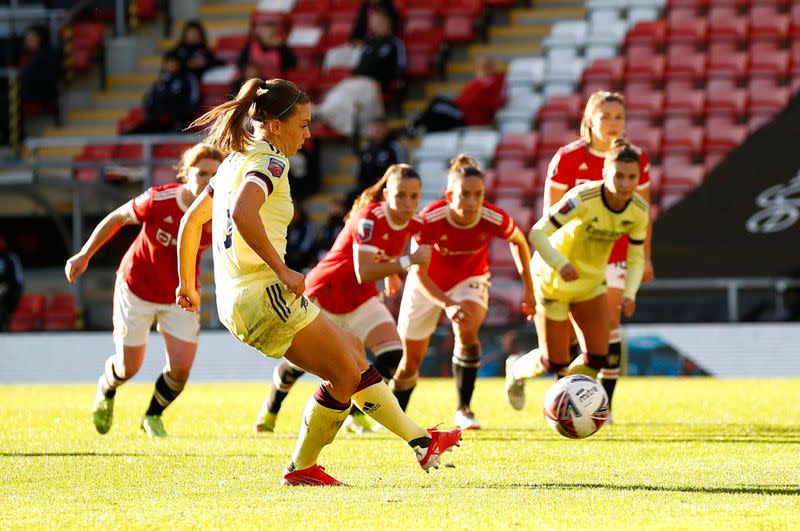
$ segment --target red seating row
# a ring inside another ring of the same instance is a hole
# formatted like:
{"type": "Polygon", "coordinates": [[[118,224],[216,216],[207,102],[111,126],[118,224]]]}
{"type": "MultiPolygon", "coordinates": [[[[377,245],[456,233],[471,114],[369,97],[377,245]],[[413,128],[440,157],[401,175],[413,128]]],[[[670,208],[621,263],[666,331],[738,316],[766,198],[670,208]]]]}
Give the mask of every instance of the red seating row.
{"type": "Polygon", "coordinates": [[[17,308],[11,318],[10,327],[11,332],[26,332],[40,329],[49,330],[70,330],[75,328],[77,313],[75,298],[69,294],[57,294],[52,296],[48,302],[46,295],[40,294],[29,294],[21,297],[17,308]]]}
{"type": "MultiPolygon", "coordinates": [[[[100,165],[111,163],[106,169],[103,176],[110,180],[117,180],[126,178],[128,172],[122,170],[119,166],[125,164],[138,163],[144,160],[144,147],[140,144],[90,144],[85,146],[80,154],[73,159],[75,163],[74,172],[74,179],[83,182],[91,182],[97,180],[100,176],[100,165]]],[[[174,163],[191,144],[177,143],[170,143],[153,146],[153,160],[163,162],[155,166],[153,180],[154,184],[163,184],[174,181],[175,176],[174,163]]]]}

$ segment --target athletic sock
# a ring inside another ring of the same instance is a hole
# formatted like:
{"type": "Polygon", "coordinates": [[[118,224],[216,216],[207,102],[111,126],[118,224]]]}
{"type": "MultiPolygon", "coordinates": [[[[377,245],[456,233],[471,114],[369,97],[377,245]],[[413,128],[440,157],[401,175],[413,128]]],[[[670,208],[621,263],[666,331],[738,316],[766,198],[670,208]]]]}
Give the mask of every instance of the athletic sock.
{"type": "Polygon", "coordinates": [[[115,355],[111,355],[106,361],[104,365],[104,371],[98,382],[98,393],[107,398],[114,398],[117,388],[129,379],[118,375],[113,362],[115,355]]]}
{"type": "Polygon", "coordinates": [[[400,406],[403,411],[406,411],[412,393],[415,388],[419,375],[417,371],[413,376],[402,379],[398,379],[397,374],[388,382],[389,388],[397,399],[400,406]]]}
{"type": "Polygon", "coordinates": [[[374,366],[384,380],[388,381],[392,379],[403,356],[402,342],[398,341],[389,341],[375,347],[373,351],[375,358],[374,366]]]}
{"type": "Polygon", "coordinates": [[[323,447],[332,442],[350,410],[350,403],[341,403],[334,399],[321,384],[306,406],[303,416],[296,446],[288,470],[304,469],[315,465],[323,447]]]}
{"type": "Polygon", "coordinates": [[[600,371],[599,378],[608,396],[610,406],[620,371],[622,348],[620,329],[611,330],[610,336],[609,351],[606,366],[600,371]]]}
{"type": "Polygon", "coordinates": [[[395,397],[397,398],[399,405],[403,411],[406,411],[409,403],[411,394],[412,394],[415,386],[408,389],[402,390],[396,390],[396,389],[392,391],[395,397]]]}
{"type": "Polygon", "coordinates": [[[176,380],[170,376],[165,370],[159,377],[155,384],[155,389],[148,409],[145,415],[161,415],[166,408],[174,401],[184,388],[186,382],[176,380]]]}
{"type": "Polygon", "coordinates": [[[420,438],[428,437],[427,431],[411,420],[401,408],[397,400],[374,367],[370,366],[367,370],[362,373],[361,380],[356,391],[352,396],[352,401],[360,407],[363,411],[390,431],[409,443],[420,438]]]}
{"type": "Polygon", "coordinates": [[[259,415],[259,419],[263,419],[267,412],[276,414],[280,411],[282,403],[295,383],[305,372],[283,359],[273,371],[273,387],[267,398],[262,405],[261,411],[259,415]]]}
{"type": "Polygon", "coordinates": [[[456,346],[452,359],[452,368],[456,383],[459,404],[457,408],[469,407],[474,390],[475,383],[480,362],[480,343],[466,346],[456,346]]]}

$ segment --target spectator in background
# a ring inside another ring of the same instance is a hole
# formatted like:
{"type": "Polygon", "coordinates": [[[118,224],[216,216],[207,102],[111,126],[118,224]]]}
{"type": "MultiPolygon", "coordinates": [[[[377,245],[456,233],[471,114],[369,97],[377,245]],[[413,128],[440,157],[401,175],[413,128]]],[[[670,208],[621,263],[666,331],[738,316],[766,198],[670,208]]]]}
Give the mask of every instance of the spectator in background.
{"type": "Polygon", "coordinates": [[[60,59],[58,52],[50,46],[49,34],[46,28],[41,26],[32,26],[24,33],[23,50],[19,63],[20,96],[23,104],[40,105],[51,105],[57,100],[57,84],[61,74],[60,59]]]}
{"type": "Polygon", "coordinates": [[[394,4],[393,0],[364,0],[361,5],[350,37],[351,42],[362,43],[374,35],[369,31],[368,22],[370,13],[376,9],[381,9],[386,13],[390,20],[393,34],[399,36],[402,32],[402,20],[394,4]]]}
{"type": "Polygon", "coordinates": [[[22,266],[19,257],[8,248],[7,242],[4,236],[0,233],[0,331],[7,331],[11,316],[16,308],[22,293],[23,287],[23,275],[22,266]]]}
{"type": "Polygon", "coordinates": [[[185,24],[182,31],[177,45],[172,51],[184,65],[185,70],[195,75],[198,80],[201,80],[205,71],[213,67],[219,66],[225,63],[213,55],[213,51],[208,47],[206,33],[202,23],[193,19],[185,24]]]}
{"type": "Polygon", "coordinates": [[[365,131],[373,119],[384,114],[382,95],[383,91],[391,88],[392,83],[403,79],[406,62],[405,48],[402,41],[392,33],[392,22],[384,9],[374,8],[369,15],[369,28],[373,35],[366,43],[359,61],[351,76],[341,81],[329,90],[323,101],[315,110],[316,115],[334,129],[346,136],[351,136],[357,131],[365,131]],[[356,130],[356,118],[359,124],[356,130]]]}
{"type": "Polygon", "coordinates": [[[424,112],[413,122],[410,133],[414,134],[416,129],[423,128],[428,132],[445,131],[459,127],[489,125],[493,123],[495,114],[504,104],[506,100],[504,85],[505,74],[497,71],[496,65],[490,57],[479,57],[476,63],[476,78],[468,83],[454,100],[439,96],[435,97],[424,112]]]}
{"type": "Polygon", "coordinates": [[[355,200],[360,194],[359,192],[350,202],[334,202],[330,204],[328,212],[328,218],[325,224],[321,227],[317,241],[316,252],[316,258],[318,262],[325,256],[332,246],[338,235],[345,225],[344,216],[348,210],[346,205],[352,205],[355,200]]]}
{"type": "Polygon", "coordinates": [[[289,158],[291,164],[289,174],[290,189],[293,200],[301,202],[318,191],[321,183],[320,156],[318,144],[311,139],[307,139],[301,148],[296,154],[289,158]]]}
{"type": "Polygon", "coordinates": [[[287,231],[287,240],[285,258],[285,262],[287,266],[296,271],[306,271],[312,266],[315,260],[315,240],[313,228],[303,205],[296,202],[294,207],[293,216],[287,231]]]}
{"type": "Polygon", "coordinates": [[[182,132],[191,122],[198,107],[200,98],[199,85],[197,78],[191,73],[185,70],[181,61],[174,51],[169,51],[164,56],[160,77],[149,90],[144,100],[145,114],[145,122],[132,130],[127,134],[166,133],[182,132]]]}
{"type": "Polygon", "coordinates": [[[394,134],[389,131],[385,117],[376,117],[369,125],[367,133],[367,142],[358,152],[359,159],[358,182],[357,186],[359,193],[377,182],[391,165],[406,162],[407,158],[404,148],[397,141],[394,134]]]}
{"type": "Polygon", "coordinates": [[[284,77],[283,73],[297,65],[297,58],[285,42],[280,27],[277,22],[270,20],[264,20],[256,27],[250,39],[243,48],[237,61],[237,65],[242,72],[248,64],[255,66],[258,70],[256,77],[267,79],[284,77]]]}

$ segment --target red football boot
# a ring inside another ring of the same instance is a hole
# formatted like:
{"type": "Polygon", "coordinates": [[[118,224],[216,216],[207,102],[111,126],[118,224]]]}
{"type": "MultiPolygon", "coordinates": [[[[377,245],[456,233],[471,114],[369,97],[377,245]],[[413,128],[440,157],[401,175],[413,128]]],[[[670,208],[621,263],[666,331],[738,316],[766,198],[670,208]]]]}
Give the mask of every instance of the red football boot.
{"type": "Polygon", "coordinates": [[[444,452],[452,450],[454,446],[460,446],[461,436],[461,429],[457,428],[449,431],[440,431],[435,428],[428,428],[428,432],[432,439],[425,455],[418,461],[423,470],[427,471],[431,468],[438,468],[439,457],[444,452]]]}
{"type": "Polygon", "coordinates": [[[282,480],[282,485],[295,486],[346,486],[346,484],[337,480],[326,473],[324,467],[318,465],[314,465],[305,469],[288,472],[284,472],[282,480]]]}

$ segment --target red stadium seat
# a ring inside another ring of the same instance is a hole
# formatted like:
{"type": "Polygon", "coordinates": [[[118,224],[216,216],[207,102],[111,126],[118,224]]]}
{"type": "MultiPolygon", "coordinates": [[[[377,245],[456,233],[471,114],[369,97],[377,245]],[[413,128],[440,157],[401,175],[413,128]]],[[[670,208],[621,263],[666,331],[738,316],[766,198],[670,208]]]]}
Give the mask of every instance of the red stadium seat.
{"type": "Polygon", "coordinates": [[[777,49],[771,49],[757,46],[764,43],[756,43],[750,49],[750,61],[749,72],[751,77],[777,76],[782,77],[788,76],[790,63],[790,55],[788,51],[777,49]]]}
{"type": "Polygon", "coordinates": [[[201,111],[204,111],[212,108],[230,99],[230,88],[229,84],[223,83],[203,83],[200,88],[201,96],[199,107],[201,111]]]}
{"type": "Polygon", "coordinates": [[[13,332],[26,332],[38,329],[42,317],[44,312],[46,301],[45,295],[37,294],[23,294],[20,298],[16,309],[10,320],[9,329],[13,332]]]}
{"type": "Polygon", "coordinates": [[[651,165],[648,173],[650,184],[650,188],[651,208],[654,201],[659,198],[662,192],[662,174],[663,174],[661,166],[651,165]]]}
{"type": "Polygon", "coordinates": [[[117,157],[120,161],[131,162],[135,162],[143,160],[144,154],[144,148],[142,144],[121,144],[117,153],[117,157]]]}
{"type": "Polygon", "coordinates": [[[637,55],[626,54],[625,67],[625,79],[628,81],[642,81],[653,82],[660,81],[664,76],[666,64],[666,58],[662,55],[648,55],[641,53],[637,55]]]}
{"type": "Polygon", "coordinates": [[[537,180],[537,175],[534,169],[522,167],[501,168],[497,168],[497,180],[493,189],[496,197],[500,200],[500,198],[513,198],[520,201],[524,198],[532,198],[535,194],[543,185],[543,181],[537,180]]]}
{"type": "Polygon", "coordinates": [[[721,42],[726,41],[738,44],[746,42],[748,37],[749,19],[743,16],[730,15],[714,16],[709,14],[708,37],[709,42],[721,42]]]}
{"type": "Polygon", "coordinates": [[[544,122],[536,129],[540,139],[536,154],[536,158],[543,157],[551,158],[560,147],[574,141],[577,137],[576,130],[563,122],[544,122]]]}
{"type": "Polygon", "coordinates": [[[43,328],[46,330],[71,330],[75,328],[77,313],[76,302],[74,296],[67,294],[55,294],[46,307],[43,318],[43,328]]]}
{"type": "Polygon", "coordinates": [[[570,95],[561,95],[552,97],[539,109],[538,118],[541,122],[551,118],[567,120],[574,120],[579,119],[582,110],[583,102],[580,95],[574,94],[570,95]]]}
{"type": "Polygon", "coordinates": [[[663,149],[665,155],[672,153],[687,153],[693,155],[697,155],[701,153],[703,147],[704,135],[703,127],[691,126],[690,127],[672,128],[664,128],[663,149]]]}
{"type": "Polygon", "coordinates": [[[651,121],[659,119],[664,115],[664,93],[661,91],[640,91],[636,90],[634,91],[626,92],[625,106],[626,116],[633,118],[642,118],[651,121]]]}
{"type": "Polygon", "coordinates": [[[105,144],[101,145],[93,144],[84,145],[82,152],[73,159],[77,164],[74,170],[73,177],[80,182],[92,182],[97,180],[100,174],[100,169],[97,165],[81,167],[80,162],[91,162],[98,163],[115,159],[117,154],[118,146],[114,144],[105,144]]]}
{"type": "Polygon", "coordinates": [[[742,143],[748,135],[748,128],[745,126],[737,126],[731,125],[719,126],[712,123],[706,124],[705,137],[705,146],[706,152],[720,152],[725,153],[733,149],[742,143]]]}
{"type": "Polygon", "coordinates": [[[510,133],[503,136],[496,149],[495,155],[498,160],[519,159],[528,162],[533,162],[538,142],[538,137],[536,133],[531,132],[529,133],[510,133]]]}
{"type": "Polygon", "coordinates": [[[705,168],[701,165],[690,165],[692,166],[674,167],[663,166],[663,176],[662,180],[663,186],[663,194],[674,193],[674,192],[683,193],[690,191],[702,183],[705,176],[705,168]]]}
{"type": "Polygon", "coordinates": [[[298,0],[289,15],[289,19],[292,27],[314,27],[322,25],[327,19],[331,11],[329,0],[298,0]]]}
{"type": "Polygon", "coordinates": [[[446,17],[453,14],[457,14],[466,15],[474,19],[480,15],[483,8],[484,0],[448,0],[442,3],[442,14],[446,17]]]}
{"type": "Polygon", "coordinates": [[[773,90],[763,91],[759,90],[753,91],[749,91],[750,101],[749,106],[750,114],[763,114],[773,116],[782,110],[788,104],[790,97],[790,93],[788,88],[777,88],[773,90]]]}
{"type": "Polygon", "coordinates": [[[701,90],[666,90],[666,96],[664,108],[666,114],[673,115],[687,114],[693,118],[699,118],[705,113],[705,92],[701,90]]]}
{"type": "Polygon", "coordinates": [[[747,91],[742,89],[731,89],[724,91],[714,91],[708,90],[706,93],[706,114],[710,116],[716,113],[723,113],[727,114],[732,113],[738,117],[744,117],[747,109],[747,91]]]}
{"type": "Polygon", "coordinates": [[[192,144],[178,143],[172,143],[168,144],[162,144],[154,146],[153,151],[153,158],[158,160],[165,159],[179,159],[186,150],[192,147],[192,144]]]}
{"type": "Polygon", "coordinates": [[[476,37],[473,19],[472,15],[466,14],[456,13],[445,16],[443,28],[445,40],[449,42],[462,44],[472,42],[476,37]]]}
{"type": "Polygon", "coordinates": [[[582,78],[582,83],[593,82],[600,82],[604,83],[609,87],[613,87],[620,83],[623,77],[625,68],[624,62],[624,58],[620,57],[604,58],[596,59],[583,71],[582,78]]]}
{"type": "Polygon", "coordinates": [[[443,12],[443,5],[446,0],[404,0],[395,2],[398,10],[404,18],[411,18],[417,16],[421,17],[424,16],[435,18],[441,16],[443,12]]]}
{"type": "Polygon", "coordinates": [[[800,38],[791,43],[790,50],[790,72],[793,76],[800,74],[800,38]]]}
{"type": "Polygon", "coordinates": [[[489,244],[489,256],[492,273],[495,273],[495,268],[498,268],[510,271],[514,271],[516,268],[514,260],[509,247],[508,243],[498,238],[493,238],[489,244]]]}
{"type": "Polygon", "coordinates": [[[747,78],[749,58],[746,52],[739,52],[723,50],[716,51],[712,49],[708,53],[707,75],[709,79],[728,78],[735,80],[747,78]]]}
{"type": "Polygon", "coordinates": [[[316,95],[319,89],[319,83],[321,74],[319,66],[314,66],[312,67],[296,68],[288,70],[286,74],[288,79],[292,80],[295,84],[305,92],[313,97],[316,95]]]}
{"type": "Polygon", "coordinates": [[[656,20],[652,21],[641,21],[636,23],[628,32],[625,37],[625,43],[626,47],[638,45],[645,45],[656,49],[662,46],[666,39],[666,21],[662,20],[656,20]]]}
{"type": "Polygon", "coordinates": [[[273,22],[279,25],[279,27],[284,28],[286,21],[287,14],[282,12],[252,11],[250,17],[250,27],[254,28],[264,22],[273,22]]]}
{"type": "Polygon", "coordinates": [[[666,41],[668,45],[679,44],[687,44],[695,46],[703,43],[707,40],[708,30],[708,23],[706,19],[702,18],[695,18],[691,19],[681,20],[668,19],[667,26],[667,34],[666,41]]]}
{"type": "Polygon", "coordinates": [[[219,37],[216,41],[214,53],[218,58],[228,63],[235,63],[243,47],[249,42],[249,35],[228,35],[219,37]]]}
{"type": "Polygon", "coordinates": [[[692,51],[692,48],[684,45],[675,45],[668,48],[666,56],[666,66],[665,77],[672,79],[677,79],[682,78],[686,79],[699,80],[706,77],[706,67],[707,57],[705,53],[692,51]]]}
{"type": "Polygon", "coordinates": [[[318,86],[320,93],[320,98],[324,98],[325,93],[341,81],[349,77],[352,71],[352,69],[348,67],[334,67],[336,68],[331,68],[323,72],[320,80],[318,86]]]}
{"type": "Polygon", "coordinates": [[[654,127],[650,127],[639,129],[632,129],[629,124],[626,127],[626,134],[634,144],[644,149],[650,158],[655,159],[660,158],[662,151],[663,134],[660,128],[654,127]]]}
{"type": "Polygon", "coordinates": [[[753,6],[750,11],[750,37],[751,41],[757,41],[761,40],[772,41],[784,41],[788,38],[790,29],[790,16],[776,13],[774,9],[770,6],[753,6]]]}
{"type": "Polygon", "coordinates": [[[129,110],[128,115],[118,122],[118,131],[120,134],[124,134],[138,126],[144,123],[145,111],[143,107],[137,107],[129,110]]]}

